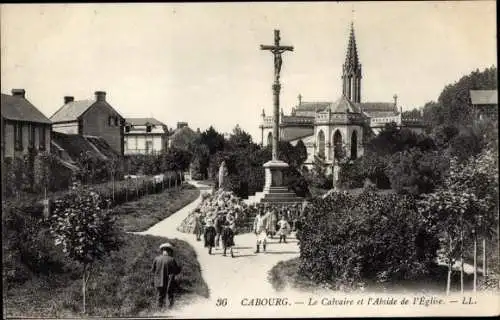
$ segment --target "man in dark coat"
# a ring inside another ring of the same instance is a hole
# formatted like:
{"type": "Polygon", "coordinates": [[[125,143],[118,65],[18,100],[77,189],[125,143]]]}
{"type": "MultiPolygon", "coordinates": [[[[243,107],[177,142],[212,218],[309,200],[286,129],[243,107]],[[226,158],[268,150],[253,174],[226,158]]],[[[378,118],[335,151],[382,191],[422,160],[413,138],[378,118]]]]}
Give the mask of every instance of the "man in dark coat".
{"type": "Polygon", "coordinates": [[[161,254],[154,259],[152,267],[153,285],[157,288],[158,298],[158,305],[161,309],[164,305],[167,294],[168,296],[170,308],[174,302],[175,275],[179,274],[181,270],[180,266],[177,263],[173,256],[173,246],[169,243],[165,243],[160,246],[161,254]]]}

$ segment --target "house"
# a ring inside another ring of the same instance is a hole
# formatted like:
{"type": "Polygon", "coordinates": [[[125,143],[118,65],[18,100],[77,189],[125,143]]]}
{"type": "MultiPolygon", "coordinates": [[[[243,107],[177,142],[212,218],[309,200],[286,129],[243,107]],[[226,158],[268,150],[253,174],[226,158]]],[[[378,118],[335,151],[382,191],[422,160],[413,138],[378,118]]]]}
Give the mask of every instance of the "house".
{"type": "Polygon", "coordinates": [[[124,155],[135,154],[153,154],[163,152],[167,147],[167,137],[168,133],[167,126],[161,122],[153,118],[125,118],[124,135],[124,155]]]}
{"type": "Polygon", "coordinates": [[[174,148],[187,150],[189,144],[197,138],[199,134],[191,129],[186,122],[178,122],[177,127],[171,134],[168,138],[168,148],[174,148]]]}
{"type": "Polygon", "coordinates": [[[76,134],[86,136],[100,137],[106,141],[108,145],[121,155],[124,153],[124,119],[106,100],[106,92],[102,91],[95,91],[95,99],[83,100],[75,101],[73,96],[68,96],[64,97],[64,105],[49,118],[53,124],[53,131],[68,134],[76,134]]]}
{"type": "Polygon", "coordinates": [[[26,98],[26,93],[24,89],[12,89],[12,95],[1,94],[1,119],[2,141],[2,164],[5,157],[19,157],[27,154],[30,148],[40,151],[45,151],[50,152],[50,147],[51,141],[50,136],[52,122],[44,115],[30,102],[26,98]]]}
{"type": "Polygon", "coordinates": [[[483,119],[484,117],[488,117],[494,119],[498,119],[498,94],[497,90],[470,90],[470,102],[472,107],[474,111],[473,112],[476,118],[483,119]]]}

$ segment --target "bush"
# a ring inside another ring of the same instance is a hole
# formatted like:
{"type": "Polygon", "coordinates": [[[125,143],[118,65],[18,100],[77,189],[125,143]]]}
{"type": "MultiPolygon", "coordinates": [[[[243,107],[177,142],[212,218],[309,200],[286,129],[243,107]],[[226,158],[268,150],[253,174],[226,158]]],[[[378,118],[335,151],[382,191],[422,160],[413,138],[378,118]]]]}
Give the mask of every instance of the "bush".
{"type": "Polygon", "coordinates": [[[416,211],[416,200],[410,196],[383,195],[366,192],[355,197],[344,193],[334,193],[325,199],[315,199],[312,204],[312,208],[306,219],[300,238],[301,261],[299,270],[300,274],[318,283],[328,282],[338,289],[352,289],[367,281],[383,285],[400,281],[417,279],[427,274],[432,266],[438,249],[437,235],[427,232],[416,211]]]}

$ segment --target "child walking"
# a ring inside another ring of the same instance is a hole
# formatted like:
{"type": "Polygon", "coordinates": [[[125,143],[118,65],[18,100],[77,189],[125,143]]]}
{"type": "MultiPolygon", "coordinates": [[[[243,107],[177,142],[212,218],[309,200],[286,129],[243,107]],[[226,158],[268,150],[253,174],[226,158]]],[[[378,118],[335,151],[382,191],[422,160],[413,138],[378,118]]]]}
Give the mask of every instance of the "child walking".
{"type": "Polygon", "coordinates": [[[288,243],[286,241],[286,237],[290,232],[291,229],[289,224],[284,215],[282,215],[280,221],[278,221],[278,227],[279,243],[282,243],[282,240],[284,243],[288,243]]]}
{"type": "Polygon", "coordinates": [[[209,248],[208,254],[212,254],[212,249],[215,245],[215,240],[216,232],[215,228],[213,224],[213,220],[209,218],[206,220],[205,235],[204,233],[205,243],[205,247],[209,248]]]}
{"type": "MultiPolygon", "coordinates": [[[[228,247],[232,258],[234,258],[233,250],[234,242],[235,220],[230,218],[225,220],[227,221],[226,222],[222,231],[221,238],[222,238],[223,250],[223,256],[226,256],[226,253],[228,247]]],[[[227,216],[230,217],[232,216],[227,216]]]]}

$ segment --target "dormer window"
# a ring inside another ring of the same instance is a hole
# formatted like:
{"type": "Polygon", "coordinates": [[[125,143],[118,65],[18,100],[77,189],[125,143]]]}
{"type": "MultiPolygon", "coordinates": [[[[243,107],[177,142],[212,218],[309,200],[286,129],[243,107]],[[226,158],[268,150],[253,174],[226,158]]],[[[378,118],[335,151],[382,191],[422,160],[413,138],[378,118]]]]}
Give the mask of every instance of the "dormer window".
{"type": "Polygon", "coordinates": [[[131,128],[131,126],[130,125],[126,125],[125,128],[125,132],[128,132],[126,133],[130,132],[131,128]]]}
{"type": "Polygon", "coordinates": [[[151,132],[152,128],[152,126],[148,124],[147,126],[146,124],[146,132],[149,133],[151,132]]]}

